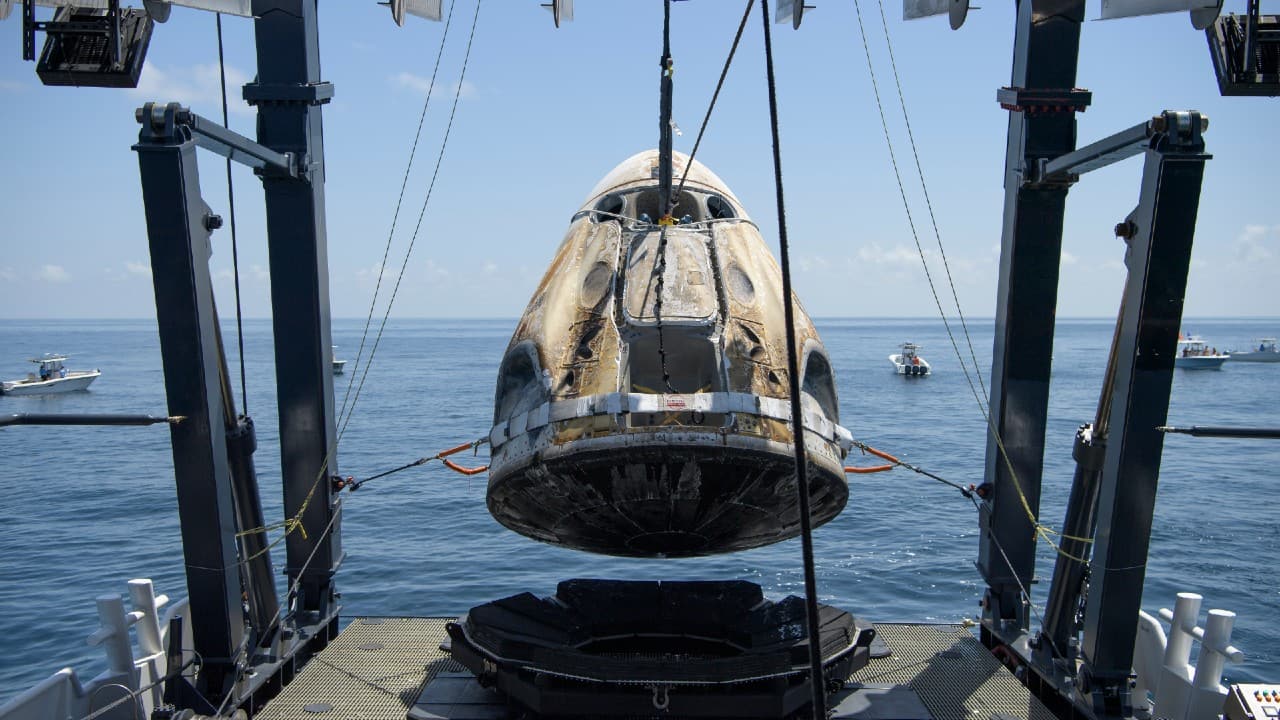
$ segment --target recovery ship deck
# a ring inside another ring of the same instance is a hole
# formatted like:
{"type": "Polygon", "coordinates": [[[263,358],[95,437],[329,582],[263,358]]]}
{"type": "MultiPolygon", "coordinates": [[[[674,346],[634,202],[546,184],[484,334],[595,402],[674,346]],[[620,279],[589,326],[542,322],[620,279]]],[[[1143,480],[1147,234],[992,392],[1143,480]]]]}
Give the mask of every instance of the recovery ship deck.
{"type": "MultiPolygon", "coordinates": [[[[444,625],[455,618],[363,617],[355,619],[319,654],[256,716],[261,720],[318,720],[326,717],[365,720],[517,718],[496,694],[479,689],[472,676],[440,647],[447,639],[444,625]]],[[[1053,720],[1056,716],[989,652],[966,627],[953,624],[877,624],[878,638],[891,651],[888,656],[875,658],[848,678],[840,703],[833,708],[835,718],[922,720],[1053,720]]]]}

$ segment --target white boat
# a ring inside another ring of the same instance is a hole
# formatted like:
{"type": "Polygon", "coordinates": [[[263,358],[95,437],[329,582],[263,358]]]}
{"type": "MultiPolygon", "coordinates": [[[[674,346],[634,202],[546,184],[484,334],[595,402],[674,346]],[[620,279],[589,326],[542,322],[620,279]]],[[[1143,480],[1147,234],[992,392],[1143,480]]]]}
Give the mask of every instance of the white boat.
{"type": "Polygon", "coordinates": [[[929,375],[931,371],[931,366],[924,358],[920,357],[917,353],[921,346],[908,342],[901,345],[901,352],[889,355],[889,360],[894,364],[896,373],[900,375],[915,376],[922,376],[929,375]]]}
{"type": "Polygon", "coordinates": [[[1280,351],[1277,347],[1277,338],[1260,338],[1255,348],[1252,344],[1249,350],[1245,351],[1232,350],[1229,354],[1229,360],[1236,362],[1280,362],[1280,351]]]}
{"type": "MultiPolygon", "coordinates": [[[[344,359],[339,359],[334,355],[331,354],[332,374],[343,374],[345,364],[348,362],[344,359]]],[[[333,351],[336,351],[336,346],[331,346],[333,351]]]]}
{"type": "Polygon", "coordinates": [[[1175,367],[1187,369],[1219,369],[1229,356],[1224,353],[1219,353],[1216,348],[1210,348],[1200,336],[1186,335],[1180,335],[1177,345],[1177,351],[1175,359],[1175,367]]]}
{"type": "Polygon", "coordinates": [[[62,363],[69,358],[63,355],[47,354],[40,358],[33,358],[29,360],[39,366],[36,372],[28,373],[25,378],[3,382],[0,386],[0,394],[11,395],[32,395],[61,393],[85,390],[101,374],[97,369],[85,371],[68,370],[62,363]]]}

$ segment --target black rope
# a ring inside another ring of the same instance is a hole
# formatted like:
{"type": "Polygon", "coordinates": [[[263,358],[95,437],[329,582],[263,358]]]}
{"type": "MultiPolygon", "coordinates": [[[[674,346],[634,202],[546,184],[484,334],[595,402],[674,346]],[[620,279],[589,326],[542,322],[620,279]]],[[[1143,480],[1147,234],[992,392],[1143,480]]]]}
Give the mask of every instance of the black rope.
{"type": "Polygon", "coordinates": [[[976,488],[966,486],[961,484],[941,477],[912,464],[880,452],[860,441],[852,440],[852,446],[858,448],[864,452],[886,460],[894,465],[917,473],[958,490],[967,498],[971,498],[976,488]]]}
{"type": "Polygon", "coordinates": [[[654,306],[654,316],[658,339],[658,351],[664,386],[667,392],[676,392],[670,382],[670,375],[667,364],[662,323],[662,301],[665,281],[667,234],[668,226],[664,225],[660,226],[657,254],[654,261],[654,268],[653,272],[656,277],[656,288],[654,306]]]}
{"type": "Polygon", "coordinates": [[[708,124],[713,110],[726,78],[754,4],[754,0],[748,0],[745,10],[712,98],[705,114],[693,147],[689,154],[687,163],[675,196],[673,208],[679,205],[679,199],[682,195],[688,175],[708,124]]]}
{"type": "MultiPolygon", "coordinates": [[[[240,277],[238,267],[238,253],[232,172],[232,160],[228,157],[226,161],[230,227],[232,246],[238,348],[239,352],[239,363],[242,397],[242,414],[248,415],[247,401],[246,378],[240,285],[240,277]]],[[[225,128],[229,129],[228,107],[221,17],[221,13],[216,13],[216,26],[217,30],[223,123],[225,128]]]]}
{"type": "Polygon", "coordinates": [[[764,39],[778,219],[779,242],[783,289],[784,318],[787,346],[789,389],[795,454],[797,485],[801,531],[812,698],[812,716],[817,720],[825,718],[825,689],[823,679],[816,582],[814,564],[803,418],[801,413],[800,386],[795,331],[794,306],[791,281],[780,150],[779,129],[769,16],[767,0],[761,0],[764,39]]]}
{"type": "Polygon", "coordinates": [[[675,392],[670,383],[670,374],[667,366],[662,323],[662,303],[665,280],[667,239],[667,231],[674,202],[671,195],[672,175],[672,133],[671,124],[673,85],[672,76],[672,59],[670,55],[670,0],[664,0],[663,53],[661,59],[660,104],[659,179],[659,240],[652,271],[654,278],[648,287],[655,287],[654,316],[658,342],[658,352],[664,387],[667,392],[675,392]]]}
{"type": "MultiPolygon", "coordinates": [[[[425,118],[431,99],[451,23],[455,3],[451,2],[442,32],[441,40],[432,74],[409,155],[401,187],[384,251],[384,255],[380,264],[374,292],[353,367],[360,368],[365,366],[361,362],[376,305],[399,216],[420,138],[425,118]]],[[[349,377],[341,408],[337,414],[340,421],[346,412],[356,374],[354,371],[349,377]]]]}
{"type": "Polygon", "coordinates": [[[666,224],[669,220],[673,206],[671,194],[672,184],[672,149],[673,139],[672,124],[673,66],[670,51],[670,0],[664,0],[663,49],[663,54],[660,60],[661,73],[660,86],[660,132],[659,155],[659,222],[666,224]]]}

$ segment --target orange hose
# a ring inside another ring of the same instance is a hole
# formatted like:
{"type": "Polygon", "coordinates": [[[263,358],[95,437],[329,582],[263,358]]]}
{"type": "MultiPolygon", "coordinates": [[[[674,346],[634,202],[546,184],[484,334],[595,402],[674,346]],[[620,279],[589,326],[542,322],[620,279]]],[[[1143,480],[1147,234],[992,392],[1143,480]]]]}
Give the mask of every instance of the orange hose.
{"type": "Polygon", "coordinates": [[[473,443],[469,442],[441,452],[435,458],[443,458],[457,453],[473,447],[473,443]]]}
{"type": "MultiPolygon", "coordinates": [[[[466,468],[458,465],[447,459],[442,459],[443,464],[450,469],[465,475],[475,475],[488,470],[488,465],[472,468],[466,468]]],[[[459,450],[456,448],[449,453],[459,450]]],[[[470,447],[470,445],[462,446],[463,447],[470,447]]]]}
{"type": "Polygon", "coordinates": [[[881,472],[891,470],[896,466],[892,465],[878,465],[880,466],[860,467],[845,466],[843,469],[845,473],[850,473],[863,474],[881,472]]]}
{"type": "Polygon", "coordinates": [[[887,453],[868,446],[862,446],[862,449],[871,454],[895,464],[900,462],[899,459],[887,453]]]}

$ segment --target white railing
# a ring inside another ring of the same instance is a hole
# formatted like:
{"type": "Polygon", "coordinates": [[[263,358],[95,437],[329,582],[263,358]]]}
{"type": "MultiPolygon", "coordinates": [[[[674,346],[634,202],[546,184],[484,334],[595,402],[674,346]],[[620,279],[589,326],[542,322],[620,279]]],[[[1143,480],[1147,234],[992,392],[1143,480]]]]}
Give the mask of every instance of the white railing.
{"type": "Polygon", "coordinates": [[[1243,663],[1244,653],[1230,644],[1235,612],[1217,609],[1209,609],[1205,628],[1196,625],[1203,596],[1193,593],[1179,593],[1173,611],[1161,607],[1158,617],[1171,624],[1167,638],[1159,621],[1141,610],[1134,659],[1136,682],[1133,695],[1134,711],[1140,717],[1152,717],[1170,720],[1215,720],[1221,715],[1228,689],[1220,683],[1225,662],[1243,663]],[[1189,663],[1193,639],[1201,643],[1195,667],[1189,663]]]}
{"type": "MultiPolygon", "coordinates": [[[[100,627],[87,638],[88,645],[103,647],[107,661],[107,669],[83,685],[72,668],[64,668],[0,706],[0,720],[81,720],[92,717],[98,720],[149,718],[153,709],[161,702],[163,687],[158,682],[168,671],[165,649],[170,620],[186,612],[189,603],[185,599],[171,606],[162,621],[157,612],[169,601],[166,596],[155,596],[152,581],[145,579],[129,580],[129,593],[133,610],[126,613],[121,596],[108,594],[96,598],[100,627]],[[130,639],[129,628],[136,626],[138,652],[136,656],[130,639]]],[[[184,623],[183,649],[191,647],[189,624],[184,623]]]]}

